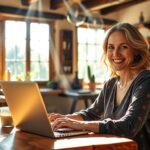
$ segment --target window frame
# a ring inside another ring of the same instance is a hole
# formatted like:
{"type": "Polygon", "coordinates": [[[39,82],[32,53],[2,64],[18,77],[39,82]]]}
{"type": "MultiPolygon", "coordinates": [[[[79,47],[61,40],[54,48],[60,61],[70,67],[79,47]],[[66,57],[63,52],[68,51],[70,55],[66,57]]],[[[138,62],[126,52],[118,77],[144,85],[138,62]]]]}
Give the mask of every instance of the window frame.
{"type": "MultiPolygon", "coordinates": [[[[76,45],[77,53],[76,51],[77,55],[77,59],[76,57],[77,62],[76,66],[77,64],[77,70],[79,70],[78,65],[78,57],[79,53],[78,55],[79,50],[78,49],[79,45],[78,38],[78,30],[77,32],[78,28],[77,26],[76,29],[76,35],[77,47],[76,45]]],[[[79,28],[84,28],[89,29],[87,28],[94,29],[99,29],[99,27],[93,27],[95,26],[88,27],[85,25],[81,25],[83,26],[79,26],[79,28]]],[[[105,81],[105,79],[102,81],[95,81],[96,85],[103,85],[105,81]]],[[[109,27],[108,26],[104,26],[102,29],[104,30],[105,33],[109,27]]],[[[84,78],[83,80],[83,84],[86,85],[87,85],[89,81],[84,81],[84,78]]],[[[90,44],[86,43],[85,43],[86,46],[90,44]]],[[[94,43],[94,45],[97,45],[97,43],[94,43]]],[[[100,61],[101,61],[101,60],[100,59],[100,61]]]]}
{"type": "MultiPolygon", "coordinates": [[[[50,20],[44,19],[28,18],[28,19],[24,17],[17,17],[13,15],[13,17],[5,16],[7,17],[0,18],[0,68],[1,66],[0,73],[0,80],[4,80],[5,78],[5,69],[6,71],[5,64],[5,32],[5,21],[8,20],[19,21],[23,21],[27,22],[27,25],[28,27],[31,22],[44,23],[50,24],[49,25],[50,28],[49,33],[50,37],[49,44],[50,45],[49,50],[49,79],[47,80],[53,80],[55,76],[55,68],[51,53],[52,53],[53,49],[51,42],[51,41],[55,42],[54,31],[54,21],[50,20]]],[[[29,71],[30,67],[30,60],[29,62],[30,54],[30,47],[29,42],[30,44],[29,38],[29,34],[27,30],[27,34],[26,51],[26,74],[29,71]]],[[[37,82],[39,85],[44,86],[45,86],[47,82],[48,81],[34,81],[37,82]]]]}

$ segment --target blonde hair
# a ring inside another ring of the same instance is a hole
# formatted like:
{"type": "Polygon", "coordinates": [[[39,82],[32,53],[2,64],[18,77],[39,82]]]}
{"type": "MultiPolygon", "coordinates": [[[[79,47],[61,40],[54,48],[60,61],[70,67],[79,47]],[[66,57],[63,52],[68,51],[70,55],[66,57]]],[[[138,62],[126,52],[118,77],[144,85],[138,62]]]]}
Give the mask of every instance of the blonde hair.
{"type": "MultiPolygon", "coordinates": [[[[107,67],[108,67],[107,56],[106,58],[107,53],[107,49],[108,39],[112,33],[118,31],[124,33],[125,36],[127,40],[130,45],[136,52],[134,58],[134,60],[131,66],[130,67],[131,71],[132,70],[149,69],[150,67],[150,53],[148,44],[142,35],[137,29],[137,28],[132,25],[128,23],[117,23],[117,24],[111,27],[106,33],[106,34],[103,45],[103,60],[107,67]]],[[[112,76],[117,76],[117,74],[116,72],[110,64],[111,77],[112,76]]]]}

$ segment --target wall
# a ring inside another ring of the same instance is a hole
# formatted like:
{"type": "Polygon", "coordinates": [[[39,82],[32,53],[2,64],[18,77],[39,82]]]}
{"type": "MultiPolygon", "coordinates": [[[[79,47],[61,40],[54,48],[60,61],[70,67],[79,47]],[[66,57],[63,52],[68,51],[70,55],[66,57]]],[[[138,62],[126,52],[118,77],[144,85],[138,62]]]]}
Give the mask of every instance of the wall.
{"type": "Polygon", "coordinates": [[[131,7],[125,8],[127,9],[122,10],[117,13],[118,14],[117,17],[119,21],[125,21],[133,24],[138,23],[139,23],[139,20],[140,12],[143,12],[145,20],[146,21],[150,21],[150,15],[149,11],[150,5],[150,1],[146,1],[144,2],[131,7]]]}
{"type": "MultiPolygon", "coordinates": [[[[143,12],[143,14],[145,22],[150,22],[150,15],[149,11],[150,5],[150,1],[147,1],[140,4],[135,5],[137,6],[129,7],[129,8],[122,11],[121,10],[119,14],[118,12],[118,18],[120,21],[124,21],[134,24],[139,23],[140,12],[143,12]]],[[[150,37],[150,30],[148,28],[142,27],[140,28],[139,29],[139,30],[145,38],[150,37]]]]}
{"type": "MultiPolygon", "coordinates": [[[[76,61],[75,57],[76,59],[76,43],[75,45],[76,41],[76,36],[75,32],[76,28],[75,26],[69,23],[67,22],[69,21],[63,20],[57,20],[55,23],[55,47],[58,53],[59,53],[60,47],[59,49],[60,45],[60,39],[61,41],[60,36],[60,31],[63,30],[67,29],[68,31],[68,29],[73,31],[73,66],[74,70],[76,70],[75,61],[76,61]]],[[[70,77],[69,75],[69,78],[73,78],[73,74],[74,75],[73,73],[70,77]]]]}

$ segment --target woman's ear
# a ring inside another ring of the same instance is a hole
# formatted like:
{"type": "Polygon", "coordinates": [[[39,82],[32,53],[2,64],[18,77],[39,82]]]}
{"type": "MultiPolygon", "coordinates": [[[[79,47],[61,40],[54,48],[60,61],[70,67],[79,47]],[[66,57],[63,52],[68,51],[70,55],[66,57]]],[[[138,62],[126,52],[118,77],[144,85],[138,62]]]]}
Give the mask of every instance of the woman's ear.
{"type": "Polygon", "coordinates": [[[133,64],[135,64],[139,63],[141,59],[141,55],[140,54],[136,54],[134,57],[133,64]]]}

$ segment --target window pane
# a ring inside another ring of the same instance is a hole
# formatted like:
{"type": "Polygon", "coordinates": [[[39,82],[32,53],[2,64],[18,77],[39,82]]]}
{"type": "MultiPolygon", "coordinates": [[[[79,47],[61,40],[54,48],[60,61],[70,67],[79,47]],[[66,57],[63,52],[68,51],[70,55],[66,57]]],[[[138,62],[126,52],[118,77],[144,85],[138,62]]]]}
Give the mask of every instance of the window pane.
{"type": "Polygon", "coordinates": [[[25,74],[25,61],[26,39],[26,26],[25,22],[17,21],[6,21],[5,24],[5,50],[6,48],[5,55],[5,64],[6,64],[5,68],[10,70],[11,74],[11,79],[16,80],[16,77],[21,75],[25,74]]]}
{"type": "Polygon", "coordinates": [[[79,44],[78,47],[79,50],[80,48],[80,53],[78,53],[78,60],[80,60],[81,61],[82,59],[84,62],[87,58],[87,54],[86,56],[87,52],[87,49],[85,44],[79,44]]]}
{"type": "Polygon", "coordinates": [[[36,60],[47,61],[49,60],[49,54],[48,56],[49,48],[49,42],[47,41],[41,41],[37,42],[36,40],[32,40],[30,43],[31,47],[31,60],[38,61],[36,60]]]}
{"type": "Polygon", "coordinates": [[[44,23],[31,23],[30,44],[31,49],[30,53],[31,59],[30,61],[31,65],[31,71],[32,69],[31,75],[32,73],[31,78],[33,80],[40,80],[45,81],[49,79],[49,32],[49,25],[44,23]]]}
{"type": "Polygon", "coordinates": [[[96,30],[94,29],[89,29],[89,27],[85,33],[88,33],[86,35],[88,39],[87,38],[87,43],[95,43],[96,41],[96,30]]]}
{"type": "Polygon", "coordinates": [[[96,33],[96,43],[98,44],[102,44],[104,38],[104,34],[105,34],[104,30],[100,29],[98,29],[96,33]]]}
{"type": "Polygon", "coordinates": [[[31,65],[31,70],[34,70],[32,71],[31,71],[30,78],[31,80],[35,80],[36,78],[36,80],[45,81],[45,79],[48,79],[48,74],[45,72],[48,72],[48,63],[34,62],[32,62],[31,65]]]}
{"type": "Polygon", "coordinates": [[[5,21],[5,37],[8,38],[12,39],[16,41],[18,41],[20,39],[26,39],[26,26],[25,22],[21,21],[13,21],[7,20],[9,21],[5,21]]]}
{"type": "Polygon", "coordinates": [[[87,34],[84,34],[87,32],[85,28],[78,28],[77,30],[78,34],[77,32],[78,40],[78,42],[81,43],[86,43],[87,41],[87,34]]]}
{"type": "Polygon", "coordinates": [[[47,40],[49,40],[49,25],[44,23],[31,23],[31,27],[30,25],[31,29],[31,33],[30,34],[31,36],[30,37],[32,41],[33,39],[36,40],[44,40],[42,41],[47,40]]]}
{"type": "Polygon", "coordinates": [[[23,40],[14,41],[10,39],[6,39],[5,41],[6,47],[5,45],[6,49],[6,62],[8,58],[9,59],[15,59],[13,60],[18,59],[24,61],[25,61],[25,46],[26,48],[25,42],[27,41],[23,40]]]}
{"type": "Polygon", "coordinates": [[[103,53],[102,46],[101,45],[98,45],[95,47],[96,51],[96,59],[99,63],[100,61],[103,53]]]}
{"type": "Polygon", "coordinates": [[[79,68],[81,69],[78,71],[78,75],[80,79],[84,79],[84,81],[87,73],[86,72],[87,62],[85,61],[78,61],[78,66],[83,66],[79,68]]]}
{"type": "Polygon", "coordinates": [[[103,64],[102,66],[100,59],[101,61],[102,52],[103,52],[102,48],[102,44],[104,36],[104,30],[98,29],[89,29],[80,27],[79,26],[77,30],[78,32],[78,68],[79,78],[85,79],[83,80],[87,82],[88,82],[87,71],[87,65],[90,65],[91,68],[93,73],[94,73],[96,79],[96,83],[97,82],[105,81],[107,75],[106,74],[107,71],[103,68],[105,68],[103,64]],[[87,38],[86,42],[83,42],[83,39],[80,37],[83,37],[84,35],[84,40],[87,38]],[[82,32],[83,30],[84,32],[84,33],[82,32]],[[86,33],[88,34],[85,34],[86,33]]]}
{"type": "Polygon", "coordinates": [[[13,80],[17,80],[15,79],[20,80],[24,79],[25,71],[25,62],[16,60],[15,61],[13,60],[7,60],[6,64],[6,68],[10,70],[11,72],[11,79],[13,80]]]}
{"type": "Polygon", "coordinates": [[[87,57],[88,61],[95,61],[96,59],[96,50],[97,50],[95,46],[96,45],[93,45],[89,44],[87,50],[87,57]]]}

